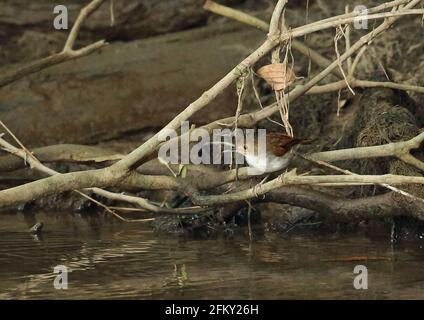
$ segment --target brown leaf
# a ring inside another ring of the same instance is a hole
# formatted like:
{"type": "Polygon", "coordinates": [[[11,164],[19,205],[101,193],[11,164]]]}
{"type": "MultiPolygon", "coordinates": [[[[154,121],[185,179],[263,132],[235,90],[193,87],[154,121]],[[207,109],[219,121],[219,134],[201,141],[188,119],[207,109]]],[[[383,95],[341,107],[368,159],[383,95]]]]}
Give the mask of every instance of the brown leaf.
{"type": "Polygon", "coordinates": [[[261,77],[271,86],[273,90],[277,91],[282,90],[286,88],[295,81],[296,77],[294,73],[292,68],[287,67],[286,63],[275,63],[267,65],[260,68],[256,73],[261,77]]]}

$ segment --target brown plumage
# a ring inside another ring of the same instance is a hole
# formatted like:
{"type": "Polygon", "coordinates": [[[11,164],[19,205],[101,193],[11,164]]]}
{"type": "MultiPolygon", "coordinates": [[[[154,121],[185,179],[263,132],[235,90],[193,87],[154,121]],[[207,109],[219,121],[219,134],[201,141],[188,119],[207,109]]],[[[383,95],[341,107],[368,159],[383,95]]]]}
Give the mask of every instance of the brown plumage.
{"type": "Polygon", "coordinates": [[[312,140],[308,139],[295,138],[281,133],[267,133],[266,137],[267,149],[268,151],[273,153],[276,156],[280,157],[284,155],[294,146],[298,144],[307,144],[312,142],[312,140]]]}
{"type": "Polygon", "coordinates": [[[312,142],[312,140],[295,138],[289,136],[281,133],[268,133],[266,136],[266,148],[265,153],[258,153],[258,138],[256,136],[252,146],[249,142],[236,147],[237,152],[243,154],[249,166],[256,169],[259,174],[281,170],[287,167],[290,163],[292,156],[289,151],[297,144],[306,144],[312,142]]]}

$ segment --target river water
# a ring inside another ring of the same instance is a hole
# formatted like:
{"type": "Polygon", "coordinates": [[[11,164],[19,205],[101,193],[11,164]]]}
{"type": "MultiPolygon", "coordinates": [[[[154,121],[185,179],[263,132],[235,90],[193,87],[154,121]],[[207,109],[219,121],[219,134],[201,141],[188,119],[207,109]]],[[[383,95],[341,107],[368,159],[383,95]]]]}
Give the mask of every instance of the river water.
{"type": "Polygon", "coordinates": [[[231,239],[195,239],[184,237],[157,235],[146,225],[122,223],[96,216],[84,216],[66,213],[38,213],[34,215],[0,214],[0,299],[57,299],[61,298],[72,299],[84,298],[93,299],[109,298],[152,299],[325,299],[424,299],[424,253],[418,242],[395,246],[385,237],[371,239],[363,235],[339,236],[308,235],[284,237],[277,233],[266,233],[251,240],[242,233],[231,239]],[[368,273],[368,290],[358,290],[353,287],[355,265],[365,265],[368,273]],[[68,289],[56,290],[53,285],[55,278],[54,267],[62,264],[68,268],[68,289]],[[36,219],[45,223],[42,237],[33,236],[27,231],[36,219]]]}

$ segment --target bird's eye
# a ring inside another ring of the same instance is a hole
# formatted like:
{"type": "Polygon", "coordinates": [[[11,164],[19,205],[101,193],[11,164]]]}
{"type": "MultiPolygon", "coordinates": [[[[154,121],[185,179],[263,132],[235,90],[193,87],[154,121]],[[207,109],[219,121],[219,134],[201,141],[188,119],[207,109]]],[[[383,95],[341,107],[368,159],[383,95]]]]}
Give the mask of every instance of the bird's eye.
{"type": "Polygon", "coordinates": [[[247,145],[245,145],[243,146],[244,150],[247,150],[247,145]]]}

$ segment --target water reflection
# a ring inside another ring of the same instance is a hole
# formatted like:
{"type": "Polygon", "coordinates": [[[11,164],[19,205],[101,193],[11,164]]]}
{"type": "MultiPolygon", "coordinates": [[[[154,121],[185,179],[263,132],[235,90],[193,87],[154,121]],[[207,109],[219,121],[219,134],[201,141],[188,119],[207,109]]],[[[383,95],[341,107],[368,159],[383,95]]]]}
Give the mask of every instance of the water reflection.
{"type": "Polygon", "coordinates": [[[424,298],[424,285],[423,254],[416,244],[394,248],[388,239],[383,238],[374,240],[361,236],[332,237],[315,235],[284,238],[276,233],[267,233],[251,243],[245,236],[236,236],[232,239],[197,240],[154,235],[150,228],[96,217],[84,217],[67,213],[57,214],[41,214],[33,215],[0,215],[0,299],[22,298],[154,298],[165,299],[212,298],[278,299],[307,298],[424,298]],[[360,291],[353,289],[353,269],[356,264],[367,265],[369,273],[369,289],[360,291]],[[52,286],[55,275],[52,270],[58,265],[65,265],[70,269],[68,290],[57,290],[52,286]],[[27,231],[36,220],[42,220],[45,224],[43,236],[36,238],[27,231]]]}

